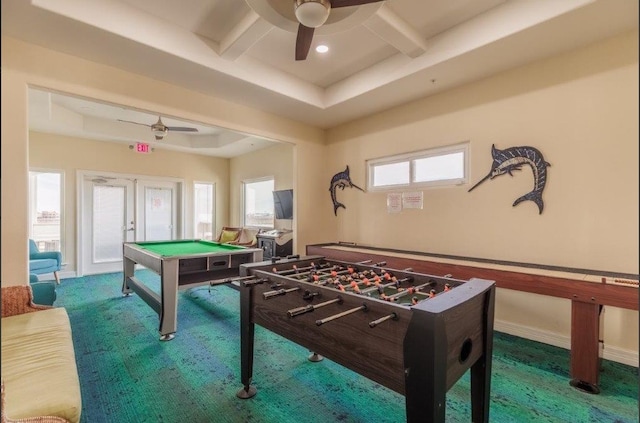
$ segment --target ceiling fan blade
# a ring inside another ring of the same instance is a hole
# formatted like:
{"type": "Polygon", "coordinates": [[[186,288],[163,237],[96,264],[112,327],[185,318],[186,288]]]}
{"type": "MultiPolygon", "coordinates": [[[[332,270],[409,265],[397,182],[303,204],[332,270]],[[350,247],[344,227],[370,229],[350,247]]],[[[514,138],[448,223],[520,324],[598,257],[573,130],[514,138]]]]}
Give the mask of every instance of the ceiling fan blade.
{"type": "Polygon", "coordinates": [[[379,2],[384,0],[332,0],[330,1],[332,9],[333,8],[355,6],[379,2]]]}
{"type": "Polygon", "coordinates": [[[127,123],[131,123],[139,125],[142,125],[147,127],[151,127],[151,125],[146,124],[132,121],[117,119],[118,121],[127,123]]]}
{"type": "Polygon", "coordinates": [[[295,60],[299,61],[306,59],[311,46],[312,38],[313,40],[314,29],[303,25],[299,23],[296,41],[295,56],[295,60]]]}
{"type": "Polygon", "coordinates": [[[167,130],[172,131],[191,132],[198,132],[198,130],[197,128],[187,127],[178,127],[166,126],[167,130]]]}

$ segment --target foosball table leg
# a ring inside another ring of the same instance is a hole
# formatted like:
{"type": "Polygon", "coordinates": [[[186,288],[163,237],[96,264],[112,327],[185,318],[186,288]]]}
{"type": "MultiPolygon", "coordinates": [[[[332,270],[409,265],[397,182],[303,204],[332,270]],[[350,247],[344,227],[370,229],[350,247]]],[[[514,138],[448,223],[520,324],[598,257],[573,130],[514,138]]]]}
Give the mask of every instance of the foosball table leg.
{"type": "Polygon", "coordinates": [[[240,295],[240,302],[241,352],[241,380],[243,387],[236,394],[238,398],[247,399],[256,395],[257,391],[255,387],[251,386],[253,368],[254,348],[254,339],[255,325],[251,320],[251,316],[252,286],[241,286],[240,295]]]}
{"type": "Polygon", "coordinates": [[[324,357],[314,352],[312,352],[312,353],[308,358],[309,361],[313,362],[317,362],[322,361],[324,357]]]}
{"type": "Polygon", "coordinates": [[[483,349],[482,356],[471,366],[471,391],[472,421],[475,423],[489,423],[490,392],[492,363],[493,339],[494,308],[495,296],[495,290],[492,289],[487,292],[487,297],[484,304],[483,323],[483,349]]]}

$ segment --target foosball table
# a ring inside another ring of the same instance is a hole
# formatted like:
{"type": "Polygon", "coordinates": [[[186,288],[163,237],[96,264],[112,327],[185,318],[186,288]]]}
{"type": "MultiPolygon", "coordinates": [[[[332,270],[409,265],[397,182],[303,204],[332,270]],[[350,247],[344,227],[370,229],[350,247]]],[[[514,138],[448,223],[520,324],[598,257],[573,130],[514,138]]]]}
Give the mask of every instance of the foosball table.
{"type": "Polygon", "coordinates": [[[321,256],[291,257],[284,260],[240,265],[241,378],[243,386],[236,395],[244,399],[253,397],[257,393],[253,383],[254,325],[258,324],[310,350],[310,360],[318,361],[325,357],[405,396],[407,422],[445,422],[446,392],[470,369],[472,421],[488,423],[492,355],[495,285],[493,281],[478,279],[462,280],[416,273],[410,269],[396,270],[385,268],[385,263],[352,263],[325,259],[321,256]]]}

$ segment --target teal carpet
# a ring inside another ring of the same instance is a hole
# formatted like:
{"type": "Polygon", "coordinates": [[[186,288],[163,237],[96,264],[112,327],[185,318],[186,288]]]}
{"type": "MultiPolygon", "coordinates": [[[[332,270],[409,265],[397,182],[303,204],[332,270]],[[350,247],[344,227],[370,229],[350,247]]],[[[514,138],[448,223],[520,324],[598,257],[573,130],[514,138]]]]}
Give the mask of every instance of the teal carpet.
{"type": "MultiPolygon", "coordinates": [[[[59,287],[56,305],[66,307],[70,316],[83,400],[82,423],[202,422],[239,423],[337,422],[396,423],[405,421],[404,397],[328,360],[316,363],[307,360],[307,350],[256,325],[254,383],[259,392],[253,399],[241,400],[234,395],[240,389],[239,326],[239,292],[227,286],[197,287],[180,292],[178,303],[178,329],[174,340],[159,342],[158,315],[135,294],[125,298],[121,294],[122,272],[63,280],[59,287]]],[[[569,386],[569,351],[505,334],[495,333],[490,415],[490,422],[638,422],[638,369],[604,360],[599,395],[583,393],[569,386]]],[[[447,422],[471,422],[468,371],[447,394],[447,422]]],[[[142,271],[136,276],[157,288],[160,279],[150,271],[142,271]]]]}

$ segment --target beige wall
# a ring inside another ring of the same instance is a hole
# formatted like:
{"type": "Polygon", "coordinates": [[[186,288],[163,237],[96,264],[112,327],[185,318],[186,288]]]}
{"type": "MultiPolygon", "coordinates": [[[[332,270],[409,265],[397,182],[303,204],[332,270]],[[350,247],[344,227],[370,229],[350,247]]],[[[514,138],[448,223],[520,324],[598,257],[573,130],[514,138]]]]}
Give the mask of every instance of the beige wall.
{"type": "Polygon", "coordinates": [[[64,171],[64,207],[65,215],[62,223],[65,233],[65,242],[63,253],[66,264],[64,271],[76,271],[77,210],[78,210],[77,171],[95,171],[140,176],[176,178],[184,183],[185,192],[184,229],[186,239],[193,233],[193,182],[206,182],[216,184],[216,224],[220,226],[228,221],[229,199],[229,160],[199,155],[181,153],[155,148],[152,154],[139,154],[129,148],[128,144],[96,141],[34,132],[29,133],[29,164],[31,169],[64,171]]]}
{"type": "MultiPolygon", "coordinates": [[[[364,184],[366,180],[365,160],[467,141],[470,145],[470,183],[464,186],[424,189],[424,210],[407,210],[391,215],[386,210],[386,193],[364,193],[351,189],[339,193],[347,209],[338,211],[339,239],[367,245],[484,258],[637,274],[639,265],[638,128],[638,33],[635,31],[598,44],[514,70],[333,129],[328,133],[329,156],[347,158],[355,184],[364,184]],[[512,207],[513,201],[533,189],[532,170],[526,166],[512,177],[505,175],[486,182],[470,193],[468,189],[490,171],[492,160],[490,151],[493,143],[500,149],[516,146],[532,146],[538,148],[550,164],[547,184],[543,194],[545,208],[541,215],[533,201],[512,207]]],[[[514,292],[501,292],[498,297],[496,318],[556,334],[569,335],[569,301],[514,292]]],[[[605,342],[638,352],[638,312],[625,310],[612,310],[606,313],[605,342]]]]}
{"type": "MultiPolygon", "coordinates": [[[[242,182],[267,177],[274,177],[274,190],[292,189],[294,185],[294,145],[282,143],[255,152],[231,159],[230,168],[230,221],[233,226],[240,226],[242,222],[242,182]]],[[[293,222],[288,220],[276,220],[274,227],[280,229],[293,229],[293,222]]]]}
{"type": "MultiPolygon", "coordinates": [[[[324,131],[274,115],[228,102],[155,80],[2,36],[1,51],[1,117],[3,124],[1,128],[1,219],[0,235],[1,245],[24,246],[24,248],[3,248],[0,263],[2,285],[26,284],[28,280],[28,247],[27,242],[29,143],[27,93],[30,86],[79,96],[225,128],[294,144],[300,157],[312,157],[320,163],[324,162],[324,131]]],[[[297,223],[311,229],[297,233],[297,242],[302,245],[321,241],[323,234],[321,210],[312,210],[307,214],[299,213],[297,223]]],[[[314,193],[317,183],[313,173],[320,171],[319,164],[305,166],[303,161],[294,160],[295,172],[299,179],[294,185],[302,183],[306,191],[314,193]]]]}

